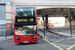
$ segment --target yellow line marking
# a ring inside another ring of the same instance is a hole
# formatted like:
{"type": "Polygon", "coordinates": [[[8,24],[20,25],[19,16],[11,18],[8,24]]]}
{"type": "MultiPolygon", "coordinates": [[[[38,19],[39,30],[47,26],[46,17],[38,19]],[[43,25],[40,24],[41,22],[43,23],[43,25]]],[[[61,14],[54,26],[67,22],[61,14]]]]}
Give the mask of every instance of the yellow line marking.
{"type": "Polygon", "coordinates": [[[72,46],[71,45],[59,44],[55,44],[58,45],[68,46],[72,46]]]}
{"type": "Polygon", "coordinates": [[[75,38],[75,36],[72,37],[75,38]]]}
{"type": "Polygon", "coordinates": [[[44,39],[44,40],[57,48],[61,50],[65,50],[59,47],[53,43],[49,42],[48,40],[44,39]]]}
{"type": "Polygon", "coordinates": [[[50,41],[57,41],[57,39],[49,39],[51,40],[47,40],[50,41]]]}
{"type": "Polygon", "coordinates": [[[66,50],[69,50],[75,46],[75,44],[73,45],[66,50]]]}
{"type": "Polygon", "coordinates": [[[45,36],[44,39],[47,39],[45,36]]]}
{"type": "Polygon", "coordinates": [[[59,40],[52,43],[56,43],[65,39],[63,39],[59,40]]]}

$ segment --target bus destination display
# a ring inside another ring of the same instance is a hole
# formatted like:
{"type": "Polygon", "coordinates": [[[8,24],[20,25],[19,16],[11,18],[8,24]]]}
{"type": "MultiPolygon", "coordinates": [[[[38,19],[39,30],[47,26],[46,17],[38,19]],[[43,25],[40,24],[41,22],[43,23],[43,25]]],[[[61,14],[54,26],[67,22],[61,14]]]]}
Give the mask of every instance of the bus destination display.
{"type": "Polygon", "coordinates": [[[35,22],[35,18],[26,18],[20,17],[22,18],[16,18],[16,23],[31,23],[35,22]]]}

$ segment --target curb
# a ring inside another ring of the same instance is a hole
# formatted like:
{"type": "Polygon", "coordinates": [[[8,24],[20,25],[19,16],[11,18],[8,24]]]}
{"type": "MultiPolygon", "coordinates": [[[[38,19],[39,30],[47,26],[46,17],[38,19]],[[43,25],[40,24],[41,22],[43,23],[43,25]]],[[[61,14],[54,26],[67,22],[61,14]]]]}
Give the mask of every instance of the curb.
{"type": "MultiPolygon", "coordinates": [[[[47,37],[43,37],[45,36],[39,33],[37,34],[43,39],[47,39],[47,37]]],[[[43,31],[41,29],[38,30],[43,31]]]]}
{"type": "Polygon", "coordinates": [[[61,31],[60,33],[54,31],[48,30],[46,30],[52,33],[59,34],[57,35],[68,37],[75,37],[75,36],[69,36],[61,34],[60,35],[61,31]]]}
{"type": "Polygon", "coordinates": [[[39,36],[43,39],[44,39],[43,35],[42,35],[38,33],[38,37],[39,36]]]}
{"type": "MultiPolygon", "coordinates": [[[[69,37],[74,37],[75,39],[75,36],[70,36],[64,35],[54,31],[48,30],[46,31],[48,31],[55,34],[62,36],[69,37]]],[[[41,31],[44,31],[40,29],[38,29],[41,31]]]]}
{"type": "Polygon", "coordinates": [[[38,34],[38,36],[39,36],[43,39],[47,39],[47,37],[45,37],[42,35],[38,34]]]}

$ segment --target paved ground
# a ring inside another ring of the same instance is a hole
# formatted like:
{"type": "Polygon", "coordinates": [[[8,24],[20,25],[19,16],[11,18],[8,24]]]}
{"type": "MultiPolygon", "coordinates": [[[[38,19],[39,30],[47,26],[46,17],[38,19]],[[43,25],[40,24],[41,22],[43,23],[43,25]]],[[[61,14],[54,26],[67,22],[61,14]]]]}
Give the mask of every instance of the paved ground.
{"type": "MultiPolygon", "coordinates": [[[[57,32],[60,32],[66,34],[71,35],[70,28],[70,26],[63,26],[61,27],[49,27],[49,30],[57,32]]],[[[75,35],[75,26],[72,26],[72,35],[75,35]]]]}
{"type": "MultiPolygon", "coordinates": [[[[52,46],[56,46],[61,47],[58,49],[62,48],[60,49],[67,50],[71,50],[69,49],[74,50],[75,50],[75,38],[71,37],[67,37],[54,34],[46,31],[46,33],[47,41],[48,41],[54,45],[52,46]]],[[[43,34],[43,32],[39,31],[39,32],[43,34]]]]}
{"type": "Polygon", "coordinates": [[[39,40],[37,44],[14,44],[14,40],[11,40],[0,42],[0,50],[59,50],[59,49],[50,44],[44,40],[41,40],[40,36],[39,39],[37,40],[39,40]]]}
{"type": "Polygon", "coordinates": [[[6,40],[13,39],[13,35],[11,36],[0,36],[0,41],[5,41],[6,40]]]}
{"type": "MultiPolygon", "coordinates": [[[[37,44],[15,44],[13,39],[11,40],[5,41],[1,41],[0,44],[0,50],[75,50],[75,38],[71,37],[67,37],[58,35],[53,33],[51,33],[47,31],[45,32],[46,34],[47,39],[44,40],[42,39],[41,38],[39,35],[38,42],[37,44]]],[[[41,31],[37,31],[41,34],[45,34],[41,31]]]]}

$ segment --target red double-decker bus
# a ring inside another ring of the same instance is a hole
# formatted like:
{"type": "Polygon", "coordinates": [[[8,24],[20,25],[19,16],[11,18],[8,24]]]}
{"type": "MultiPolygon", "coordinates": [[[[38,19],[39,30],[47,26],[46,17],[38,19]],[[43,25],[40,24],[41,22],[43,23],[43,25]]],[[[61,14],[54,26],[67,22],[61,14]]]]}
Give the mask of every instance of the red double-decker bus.
{"type": "Polygon", "coordinates": [[[13,29],[14,39],[14,43],[37,43],[38,41],[38,34],[37,21],[37,13],[36,8],[32,7],[27,8],[29,7],[25,7],[23,8],[16,8],[16,10],[13,24],[13,29]]]}

